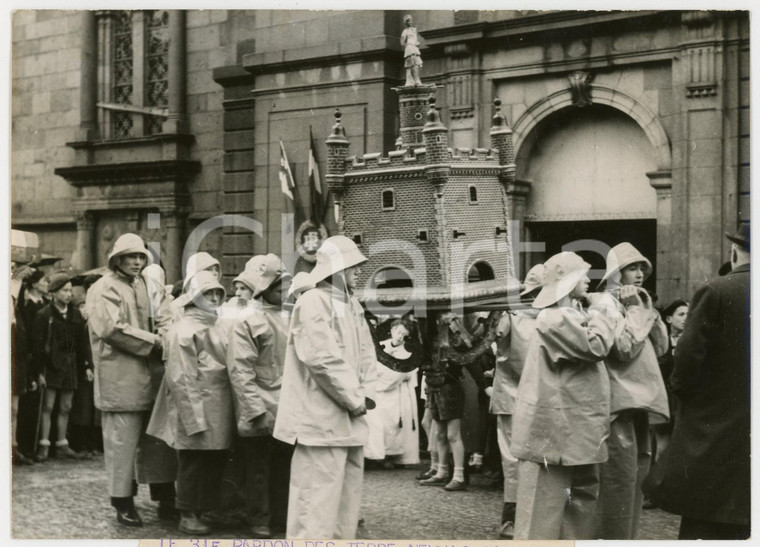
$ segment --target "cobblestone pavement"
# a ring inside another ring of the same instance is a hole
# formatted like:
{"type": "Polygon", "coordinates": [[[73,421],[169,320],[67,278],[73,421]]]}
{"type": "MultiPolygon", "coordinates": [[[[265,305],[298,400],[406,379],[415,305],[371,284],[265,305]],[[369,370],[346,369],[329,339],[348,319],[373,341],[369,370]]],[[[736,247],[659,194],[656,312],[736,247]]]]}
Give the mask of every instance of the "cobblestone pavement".
{"type": "MultiPolygon", "coordinates": [[[[119,525],[108,502],[103,458],[87,461],[49,461],[42,465],[14,468],[12,480],[12,537],[17,538],[103,539],[112,538],[124,539],[185,537],[177,532],[175,523],[158,520],[156,513],[156,504],[149,499],[148,489],[142,486],[135,501],[145,523],[144,527],[135,529],[119,525]]],[[[447,492],[438,487],[421,487],[413,479],[418,469],[374,470],[366,470],[361,515],[365,523],[359,530],[359,539],[496,539],[501,509],[501,495],[499,486],[489,486],[481,475],[474,475],[467,492],[447,492]]],[[[643,511],[639,539],[677,539],[679,517],[657,510],[643,511]]],[[[248,538],[248,528],[240,523],[216,530],[211,536],[217,538],[248,538]]]]}

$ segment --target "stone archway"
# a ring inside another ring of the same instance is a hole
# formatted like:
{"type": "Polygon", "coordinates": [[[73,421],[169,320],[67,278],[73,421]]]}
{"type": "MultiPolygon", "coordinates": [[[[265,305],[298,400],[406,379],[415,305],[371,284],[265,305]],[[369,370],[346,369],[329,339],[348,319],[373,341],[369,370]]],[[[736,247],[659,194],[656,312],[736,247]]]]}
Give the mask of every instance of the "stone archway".
{"type": "MultiPolygon", "coordinates": [[[[624,92],[605,86],[591,84],[589,87],[593,105],[602,105],[613,108],[629,117],[642,131],[653,149],[655,170],[646,172],[650,184],[657,192],[656,209],[656,261],[664,266],[657,269],[657,286],[659,291],[661,279],[667,279],[669,273],[666,258],[671,251],[671,214],[672,210],[671,187],[672,155],[670,141],[656,114],[634,98],[624,92]]],[[[547,118],[574,105],[572,91],[568,88],[551,94],[536,102],[514,122],[513,131],[516,156],[520,157],[522,148],[534,130],[547,118]]],[[[526,209],[532,184],[529,180],[519,181],[524,188],[521,207],[516,208],[515,220],[524,221],[526,209]]],[[[521,227],[521,237],[527,237],[523,223],[521,227]]]]}
{"type": "MultiPolygon", "coordinates": [[[[665,131],[654,113],[634,98],[618,90],[604,86],[591,84],[590,87],[593,104],[606,105],[621,111],[631,117],[642,129],[656,151],[658,172],[670,171],[672,167],[672,155],[669,140],[665,131]]],[[[513,136],[515,151],[519,150],[525,139],[536,126],[544,119],[552,114],[573,104],[571,91],[569,88],[551,94],[535,103],[513,124],[513,136]]]]}

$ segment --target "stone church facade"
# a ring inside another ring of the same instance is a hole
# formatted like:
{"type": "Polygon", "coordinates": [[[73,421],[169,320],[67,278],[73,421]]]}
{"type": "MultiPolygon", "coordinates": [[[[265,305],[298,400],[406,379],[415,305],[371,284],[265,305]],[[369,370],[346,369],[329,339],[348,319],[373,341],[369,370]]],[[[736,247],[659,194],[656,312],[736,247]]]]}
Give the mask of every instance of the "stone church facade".
{"type": "MultiPolygon", "coordinates": [[[[141,233],[161,258],[171,282],[179,277],[185,239],[202,231],[200,248],[217,254],[228,277],[237,273],[251,254],[281,249],[280,140],[286,149],[303,204],[308,202],[307,160],[311,133],[324,178],[334,109],[340,108],[353,155],[394,151],[399,130],[399,100],[393,88],[403,84],[402,11],[306,11],[241,10],[155,11],[19,11],[13,15],[12,182],[12,226],[39,233],[42,249],[83,270],[103,264],[112,241],[126,230],[141,233]],[[258,235],[245,226],[213,221],[221,212],[261,223],[258,235]]],[[[437,85],[437,104],[451,149],[471,149],[488,142],[496,97],[512,131],[517,171],[507,190],[514,246],[525,250],[515,258],[518,272],[556,252],[601,240],[594,266],[599,269],[604,246],[629,239],[655,260],[653,288],[663,300],[687,296],[729,256],[723,233],[750,219],[749,13],[651,10],[626,12],[536,11],[410,11],[422,36],[422,83],[437,85]]]]}

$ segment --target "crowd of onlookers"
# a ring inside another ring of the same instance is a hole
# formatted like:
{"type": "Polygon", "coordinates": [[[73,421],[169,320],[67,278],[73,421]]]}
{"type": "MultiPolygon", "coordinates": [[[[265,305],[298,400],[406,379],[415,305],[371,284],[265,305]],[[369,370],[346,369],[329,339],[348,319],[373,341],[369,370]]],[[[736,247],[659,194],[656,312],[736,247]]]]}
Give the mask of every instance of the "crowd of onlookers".
{"type": "Polygon", "coordinates": [[[180,532],[205,535],[219,522],[223,478],[231,478],[254,537],[351,538],[357,533],[364,463],[386,468],[420,464],[420,446],[426,446],[431,466],[416,477],[420,484],[455,492],[468,489],[467,472],[483,472],[504,485],[500,537],[512,539],[635,539],[642,508],[657,506],[682,515],[681,538],[747,537],[749,532],[749,228],[731,235],[732,261],[725,276],[704,285],[689,303],[679,298],[660,309],[642,285],[652,272],[652,263],[628,242],[610,249],[606,274],[595,291],[589,291],[588,264],[576,253],[562,252],[529,270],[523,284],[522,305],[506,312],[391,317],[368,314],[353,294],[364,257],[350,238],[329,237],[318,250],[313,270],[291,277],[275,254],[253,256],[231,284],[235,295],[228,299],[219,261],[204,251],[190,257],[184,278],[171,287],[139,236],[126,233],[115,242],[103,274],[81,278],[13,265],[13,463],[36,465],[50,458],[85,459],[104,453],[110,500],[122,525],[143,525],[133,500],[139,484],[148,484],[160,518],[177,519],[180,532]],[[431,331],[447,341],[448,353],[431,351],[431,331]]]}

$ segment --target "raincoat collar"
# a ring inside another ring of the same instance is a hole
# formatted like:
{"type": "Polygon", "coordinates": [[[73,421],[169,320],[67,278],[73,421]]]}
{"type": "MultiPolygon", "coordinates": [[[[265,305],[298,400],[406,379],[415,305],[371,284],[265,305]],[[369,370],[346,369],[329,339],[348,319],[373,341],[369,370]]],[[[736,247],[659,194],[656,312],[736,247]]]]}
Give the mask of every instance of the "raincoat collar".
{"type": "Polygon", "coordinates": [[[188,304],[185,309],[184,316],[193,318],[199,321],[210,325],[215,323],[218,319],[218,314],[207,311],[197,307],[193,304],[188,304]]]}
{"type": "Polygon", "coordinates": [[[341,289],[336,287],[324,279],[316,284],[315,288],[323,290],[329,293],[332,299],[336,299],[344,303],[349,301],[351,295],[347,291],[347,289],[341,289]]]}

